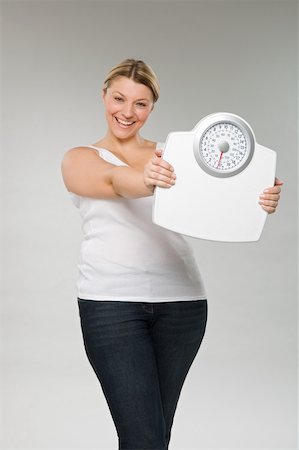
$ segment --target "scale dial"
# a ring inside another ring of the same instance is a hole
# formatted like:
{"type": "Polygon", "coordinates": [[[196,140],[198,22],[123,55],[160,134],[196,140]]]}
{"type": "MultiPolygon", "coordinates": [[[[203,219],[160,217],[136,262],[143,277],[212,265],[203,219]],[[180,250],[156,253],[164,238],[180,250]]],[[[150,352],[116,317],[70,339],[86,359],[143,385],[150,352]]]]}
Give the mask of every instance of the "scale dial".
{"type": "Polygon", "coordinates": [[[251,160],[254,152],[255,142],[255,138],[252,129],[246,121],[237,115],[229,113],[217,113],[207,116],[201,120],[195,128],[194,149],[194,154],[197,161],[203,170],[209,174],[218,177],[229,177],[237,174],[244,170],[251,160]]]}

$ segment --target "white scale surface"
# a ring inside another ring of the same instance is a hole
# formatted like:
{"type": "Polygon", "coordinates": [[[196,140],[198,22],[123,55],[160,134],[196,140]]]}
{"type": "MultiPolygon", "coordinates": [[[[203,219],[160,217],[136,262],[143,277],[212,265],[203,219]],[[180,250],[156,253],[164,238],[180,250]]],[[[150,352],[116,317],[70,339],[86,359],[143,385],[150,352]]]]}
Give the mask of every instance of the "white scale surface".
{"type": "Polygon", "coordinates": [[[153,223],[182,234],[198,238],[216,241],[239,242],[259,241],[268,214],[259,203],[259,196],[266,187],[273,186],[275,181],[276,159],[276,152],[257,143],[251,128],[245,120],[235,114],[227,113],[217,113],[207,116],[198,123],[192,131],[186,132],[170,132],[167,138],[163,154],[163,158],[173,166],[177,177],[175,185],[170,188],[155,188],[153,211],[153,223]]]}

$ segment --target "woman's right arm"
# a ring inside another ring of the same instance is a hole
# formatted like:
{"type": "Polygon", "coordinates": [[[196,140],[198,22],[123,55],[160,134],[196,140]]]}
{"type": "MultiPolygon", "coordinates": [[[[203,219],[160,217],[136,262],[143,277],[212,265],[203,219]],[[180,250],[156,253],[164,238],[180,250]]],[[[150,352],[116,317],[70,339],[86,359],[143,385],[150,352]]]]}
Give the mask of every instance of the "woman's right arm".
{"type": "Polygon", "coordinates": [[[62,174],[65,185],[68,190],[78,195],[88,197],[101,199],[122,197],[129,198],[136,198],[150,196],[153,194],[155,186],[166,187],[171,187],[174,183],[174,175],[173,170],[169,164],[161,158],[159,151],[156,151],[154,156],[149,160],[145,166],[143,172],[128,166],[117,166],[107,162],[100,157],[95,150],[88,149],[83,147],[76,147],[67,151],[63,158],[61,166],[62,174]]]}

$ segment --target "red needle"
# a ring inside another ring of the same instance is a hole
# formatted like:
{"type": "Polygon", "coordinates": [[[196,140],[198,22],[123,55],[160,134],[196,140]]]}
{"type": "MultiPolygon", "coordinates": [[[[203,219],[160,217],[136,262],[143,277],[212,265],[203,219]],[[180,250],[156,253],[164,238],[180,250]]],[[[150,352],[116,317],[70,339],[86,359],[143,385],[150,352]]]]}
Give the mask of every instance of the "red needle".
{"type": "Polygon", "coordinates": [[[223,154],[223,153],[222,151],[218,162],[217,169],[219,167],[223,154]]]}

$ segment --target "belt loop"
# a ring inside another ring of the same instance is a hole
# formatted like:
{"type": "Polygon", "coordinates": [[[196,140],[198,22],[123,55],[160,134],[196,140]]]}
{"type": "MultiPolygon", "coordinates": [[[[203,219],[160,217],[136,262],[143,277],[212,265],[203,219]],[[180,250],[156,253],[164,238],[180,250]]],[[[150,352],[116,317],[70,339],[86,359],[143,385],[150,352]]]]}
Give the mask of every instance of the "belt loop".
{"type": "Polygon", "coordinates": [[[149,313],[153,313],[153,304],[148,302],[143,302],[142,305],[143,309],[147,312],[149,313]]]}

